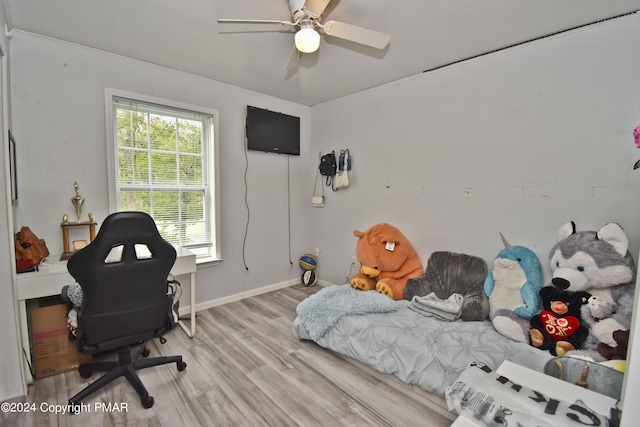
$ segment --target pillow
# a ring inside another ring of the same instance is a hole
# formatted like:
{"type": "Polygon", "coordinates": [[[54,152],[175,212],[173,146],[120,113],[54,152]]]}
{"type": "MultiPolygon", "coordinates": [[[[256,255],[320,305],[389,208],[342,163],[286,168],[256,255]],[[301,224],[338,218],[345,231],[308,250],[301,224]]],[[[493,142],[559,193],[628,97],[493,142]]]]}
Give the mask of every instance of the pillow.
{"type": "Polygon", "coordinates": [[[464,297],[461,314],[461,319],[465,321],[474,321],[485,320],[489,313],[489,303],[483,288],[485,280],[488,274],[488,268],[485,260],[475,256],[444,251],[433,252],[428,260],[424,275],[408,280],[405,289],[405,299],[410,300],[415,296],[425,296],[433,292],[440,299],[445,300],[455,293],[460,294],[464,297]]]}

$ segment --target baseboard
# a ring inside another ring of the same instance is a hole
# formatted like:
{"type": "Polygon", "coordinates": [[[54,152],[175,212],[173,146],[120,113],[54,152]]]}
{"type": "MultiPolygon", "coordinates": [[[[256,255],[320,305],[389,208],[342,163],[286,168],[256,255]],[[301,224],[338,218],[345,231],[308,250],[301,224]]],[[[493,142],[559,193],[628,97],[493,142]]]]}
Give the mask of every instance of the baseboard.
{"type": "Polygon", "coordinates": [[[322,280],[318,280],[316,285],[322,287],[333,286],[336,284],[322,280]]]}
{"type": "MultiPolygon", "coordinates": [[[[196,312],[202,310],[241,300],[247,298],[295,285],[301,284],[300,278],[290,280],[243,292],[225,297],[199,303],[196,304],[195,308],[196,312]]],[[[189,307],[182,307],[179,311],[181,317],[190,314],[189,307]]],[[[319,280],[316,286],[329,286],[333,284],[325,281],[319,280]]]]}

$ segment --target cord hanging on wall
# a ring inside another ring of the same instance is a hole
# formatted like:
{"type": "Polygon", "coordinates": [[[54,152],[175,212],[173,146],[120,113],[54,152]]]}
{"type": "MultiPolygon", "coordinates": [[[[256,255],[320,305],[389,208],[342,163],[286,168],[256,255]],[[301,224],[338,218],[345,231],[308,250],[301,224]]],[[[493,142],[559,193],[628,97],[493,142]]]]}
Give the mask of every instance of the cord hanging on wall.
{"type": "MultiPolygon", "coordinates": [[[[320,170],[320,165],[316,170],[316,176],[314,184],[314,189],[312,199],[312,205],[315,207],[324,207],[324,187],[320,181],[321,195],[317,195],[317,186],[320,170]]],[[[321,165],[322,154],[320,151],[319,156],[319,164],[321,165]]]]}
{"type": "MultiPolygon", "coordinates": [[[[640,149],[640,125],[638,125],[634,130],[634,140],[636,147],[640,149]]],[[[633,170],[640,168],[640,160],[638,160],[634,165],[633,170]]]]}
{"type": "Polygon", "coordinates": [[[250,209],[248,201],[248,166],[249,168],[248,160],[246,134],[246,123],[245,125],[245,148],[244,152],[245,158],[244,184],[245,188],[244,201],[247,213],[245,228],[242,247],[242,258],[245,269],[247,272],[249,269],[246,260],[246,243],[248,232],[249,223],[250,215],[250,209]]]}

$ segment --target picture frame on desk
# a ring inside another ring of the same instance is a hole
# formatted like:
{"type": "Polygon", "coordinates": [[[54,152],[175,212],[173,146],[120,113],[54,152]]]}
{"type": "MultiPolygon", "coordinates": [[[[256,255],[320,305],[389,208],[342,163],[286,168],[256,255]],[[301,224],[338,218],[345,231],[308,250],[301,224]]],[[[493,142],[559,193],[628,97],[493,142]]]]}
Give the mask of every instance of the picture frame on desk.
{"type": "Polygon", "coordinates": [[[73,248],[74,252],[79,250],[82,249],[88,245],[87,240],[74,240],[73,243],[73,248]]]}
{"type": "Polygon", "coordinates": [[[16,141],[10,129],[8,131],[9,156],[9,160],[11,195],[11,200],[13,205],[17,205],[18,200],[17,168],[16,153],[16,141]]]}
{"type": "Polygon", "coordinates": [[[86,246],[95,239],[97,222],[93,221],[80,221],[76,222],[62,222],[60,225],[62,230],[63,240],[63,251],[60,257],[60,261],[66,261],[76,252],[86,246]],[[89,240],[85,240],[83,239],[70,241],[70,229],[85,228],[83,227],[88,227],[89,231],[89,240]]]}

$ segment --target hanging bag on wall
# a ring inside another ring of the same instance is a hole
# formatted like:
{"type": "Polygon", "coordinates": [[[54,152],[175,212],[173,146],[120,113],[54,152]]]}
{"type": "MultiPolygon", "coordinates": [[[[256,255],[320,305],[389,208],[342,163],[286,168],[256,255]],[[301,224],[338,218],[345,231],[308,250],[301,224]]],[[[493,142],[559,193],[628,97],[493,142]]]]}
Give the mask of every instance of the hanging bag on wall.
{"type": "Polygon", "coordinates": [[[337,170],[337,164],[335,155],[335,151],[331,151],[333,152],[321,156],[319,168],[319,173],[327,178],[325,182],[327,186],[332,186],[334,177],[335,177],[337,170]]]}
{"type": "Polygon", "coordinates": [[[335,178],[335,189],[347,188],[349,185],[348,171],[350,170],[350,163],[351,159],[349,149],[341,150],[338,162],[338,171],[335,178]]]}
{"type": "Polygon", "coordinates": [[[38,265],[49,255],[49,251],[44,240],[39,238],[27,227],[23,226],[19,232],[15,236],[14,247],[15,245],[16,268],[18,273],[29,271],[34,271],[38,269],[38,265]]]}

